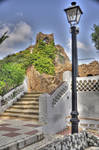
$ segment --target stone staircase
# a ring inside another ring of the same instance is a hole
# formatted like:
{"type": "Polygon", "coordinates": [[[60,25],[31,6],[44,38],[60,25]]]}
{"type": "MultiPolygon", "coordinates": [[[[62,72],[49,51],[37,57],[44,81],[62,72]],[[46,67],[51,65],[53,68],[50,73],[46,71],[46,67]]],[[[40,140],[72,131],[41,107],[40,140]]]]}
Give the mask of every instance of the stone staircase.
{"type": "Polygon", "coordinates": [[[38,121],[39,119],[39,97],[41,93],[37,92],[33,93],[33,92],[29,93],[24,93],[26,94],[22,97],[9,108],[1,115],[0,114],[0,118],[10,118],[14,119],[12,118],[20,119],[24,119],[28,120],[29,118],[29,120],[38,121]]]}

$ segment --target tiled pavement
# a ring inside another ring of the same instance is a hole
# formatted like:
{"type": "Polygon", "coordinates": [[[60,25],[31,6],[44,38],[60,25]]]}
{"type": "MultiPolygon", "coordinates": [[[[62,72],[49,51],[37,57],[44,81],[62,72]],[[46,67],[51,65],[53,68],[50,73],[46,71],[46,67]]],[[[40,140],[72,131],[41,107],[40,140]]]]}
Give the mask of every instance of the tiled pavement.
{"type": "MultiPolygon", "coordinates": [[[[0,150],[2,150],[6,147],[9,147],[10,145],[14,146],[12,145],[16,143],[20,143],[20,139],[21,140],[21,147],[24,148],[22,147],[27,146],[29,144],[33,143],[33,137],[35,137],[35,139],[34,144],[38,139],[39,141],[41,137],[41,139],[43,138],[42,131],[42,127],[38,124],[36,122],[30,121],[17,120],[13,119],[0,119],[0,150]],[[30,141],[29,142],[29,137],[32,140],[30,141]],[[27,141],[26,143],[26,139],[28,139],[29,143],[27,141]],[[25,141],[25,146],[22,142],[23,142],[25,141]],[[23,146],[22,145],[23,144],[23,146]]],[[[14,148],[10,149],[13,150],[13,149],[14,148]]]]}
{"type": "MultiPolygon", "coordinates": [[[[44,138],[43,134],[42,133],[42,126],[41,126],[35,122],[31,121],[20,120],[10,119],[1,119],[0,122],[0,150],[16,150],[18,149],[23,150],[21,149],[28,150],[33,150],[33,147],[36,145],[32,143],[36,143],[38,141],[39,141],[44,138]],[[27,145],[33,144],[30,146],[27,145]],[[29,146],[27,148],[26,145],[27,146],[29,146]],[[24,147],[26,147],[26,148],[24,148],[24,147]],[[9,148],[10,146],[10,149],[9,148]]],[[[69,127],[64,130],[56,134],[53,138],[51,136],[51,140],[58,137],[58,136],[62,136],[66,135],[71,134],[71,128],[69,127]]],[[[41,146],[42,144],[47,142],[45,137],[45,141],[44,139],[43,141],[36,144],[37,147],[40,143],[41,146]]],[[[96,131],[95,133],[98,133],[98,137],[99,135],[99,130],[98,132],[96,131]]],[[[89,131],[92,132],[92,131],[93,130],[89,131]]]]}

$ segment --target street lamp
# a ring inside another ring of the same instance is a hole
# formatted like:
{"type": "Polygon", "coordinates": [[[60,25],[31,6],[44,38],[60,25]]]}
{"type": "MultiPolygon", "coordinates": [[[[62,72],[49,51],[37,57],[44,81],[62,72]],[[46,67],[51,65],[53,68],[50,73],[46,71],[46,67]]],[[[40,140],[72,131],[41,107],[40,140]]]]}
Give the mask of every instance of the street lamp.
{"type": "Polygon", "coordinates": [[[72,117],[70,121],[71,121],[72,125],[72,134],[77,133],[78,133],[78,125],[79,121],[78,116],[79,115],[77,109],[77,95],[76,82],[76,78],[78,75],[78,64],[77,49],[77,43],[76,36],[78,32],[79,34],[79,30],[76,27],[77,24],[79,23],[82,12],[83,13],[80,7],[78,6],[76,6],[76,2],[72,2],[71,4],[72,6],[64,10],[67,16],[68,22],[69,22],[71,26],[72,42],[72,110],[71,115],[72,117]]]}

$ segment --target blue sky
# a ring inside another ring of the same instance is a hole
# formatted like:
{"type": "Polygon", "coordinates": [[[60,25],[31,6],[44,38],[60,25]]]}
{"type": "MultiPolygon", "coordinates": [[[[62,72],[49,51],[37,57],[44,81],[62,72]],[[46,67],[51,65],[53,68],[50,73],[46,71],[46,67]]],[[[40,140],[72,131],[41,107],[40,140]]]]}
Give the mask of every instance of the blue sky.
{"type": "MultiPolygon", "coordinates": [[[[71,50],[70,45],[71,42],[70,25],[68,24],[66,16],[64,12],[64,9],[70,6],[72,1],[73,0],[0,0],[0,35],[1,35],[6,31],[8,31],[9,37],[1,46],[0,44],[0,58],[2,58],[7,55],[13,53],[17,52],[26,48],[30,45],[35,43],[36,38],[36,34],[39,32],[48,33],[54,33],[55,41],[56,44],[59,44],[63,46],[69,57],[71,57],[71,50]]],[[[99,4],[98,0],[76,0],[77,4],[80,5],[81,9],[83,10],[83,14],[81,17],[80,23],[79,24],[80,32],[78,36],[78,55],[79,59],[91,58],[93,59],[85,60],[79,60],[79,63],[86,63],[90,61],[97,60],[99,61],[99,52],[95,49],[94,44],[91,39],[91,35],[93,26],[93,24],[95,24],[99,25],[99,4]]]]}

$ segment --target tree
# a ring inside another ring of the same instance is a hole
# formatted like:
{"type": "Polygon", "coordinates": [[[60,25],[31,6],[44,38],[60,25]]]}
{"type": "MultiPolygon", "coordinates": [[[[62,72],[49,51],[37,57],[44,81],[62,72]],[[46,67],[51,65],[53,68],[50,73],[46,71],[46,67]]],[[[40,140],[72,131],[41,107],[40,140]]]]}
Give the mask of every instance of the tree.
{"type": "Polygon", "coordinates": [[[7,32],[5,32],[0,38],[0,44],[2,44],[4,40],[8,38],[9,36],[8,37],[7,32]]]}
{"type": "Polygon", "coordinates": [[[94,27],[92,35],[91,33],[92,39],[92,40],[94,43],[97,50],[99,50],[99,25],[94,24],[94,27]]]}

